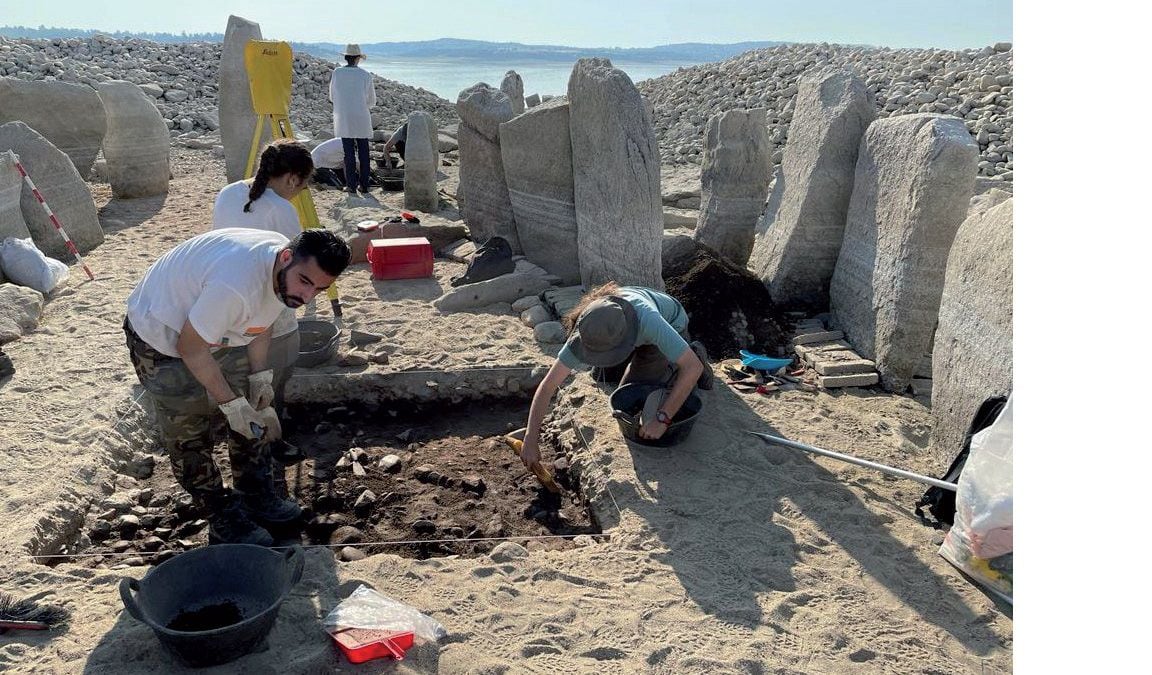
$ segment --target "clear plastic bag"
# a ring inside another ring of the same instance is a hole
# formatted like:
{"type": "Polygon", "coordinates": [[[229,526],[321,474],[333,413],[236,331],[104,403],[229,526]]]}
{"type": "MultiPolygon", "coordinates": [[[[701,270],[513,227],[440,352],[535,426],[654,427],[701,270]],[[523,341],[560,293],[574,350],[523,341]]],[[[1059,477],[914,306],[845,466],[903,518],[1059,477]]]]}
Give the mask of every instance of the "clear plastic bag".
{"type": "Polygon", "coordinates": [[[1013,572],[1012,567],[1013,535],[1012,395],[992,425],[973,436],[969,455],[958,483],[955,520],[940,550],[940,554],[964,572],[1008,601],[1012,601],[1013,572]]]}
{"type": "Polygon", "coordinates": [[[409,606],[394,600],[364,585],[360,585],[354,592],[336,606],[324,619],[324,626],[329,627],[346,627],[398,631],[412,631],[419,640],[426,641],[437,641],[447,636],[447,632],[441,624],[430,617],[409,606]]]}

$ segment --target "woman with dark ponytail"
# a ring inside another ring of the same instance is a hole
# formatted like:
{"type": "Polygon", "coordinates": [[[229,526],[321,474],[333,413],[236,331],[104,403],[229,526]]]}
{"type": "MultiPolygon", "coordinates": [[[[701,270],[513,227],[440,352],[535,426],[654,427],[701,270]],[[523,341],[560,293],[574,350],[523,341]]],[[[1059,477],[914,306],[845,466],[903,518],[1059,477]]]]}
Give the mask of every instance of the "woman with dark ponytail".
{"type": "Polygon", "coordinates": [[[225,187],[217,196],[213,211],[213,229],[240,227],[275,231],[292,238],[301,231],[299,219],[291,200],[307,186],[313,174],[314,167],[310,152],[303,144],[291,139],[278,139],[265,147],[260,156],[257,173],[253,178],[235,182],[225,187]]]}
{"type": "MultiPolygon", "coordinates": [[[[311,154],[302,143],[290,139],[278,139],[263,148],[254,178],[235,182],[225,187],[216,198],[213,211],[213,229],[240,228],[278,231],[291,240],[301,232],[301,223],[291,200],[307,187],[314,170],[311,154]]],[[[300,338],[294,309],[286,307],[271,327],[272,337],[268,355],[268,365],[273,374],[274,405],[280,418],[284,420],[283,393],[285,384],[291,376],[299,354],[300,338]]],[[[285,463],[297,462],[299,457],[292,454],[292,446],[277,440],[272,447],[273,457],[285,463]]]]}

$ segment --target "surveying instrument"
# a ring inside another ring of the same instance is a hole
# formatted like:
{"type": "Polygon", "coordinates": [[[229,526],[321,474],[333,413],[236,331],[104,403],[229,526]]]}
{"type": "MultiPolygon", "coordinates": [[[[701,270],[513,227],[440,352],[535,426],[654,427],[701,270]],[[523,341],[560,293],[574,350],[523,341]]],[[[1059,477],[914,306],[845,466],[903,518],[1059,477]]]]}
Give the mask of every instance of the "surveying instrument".
{"type": "MultiPolygon", "coordinates": [[[[293,70],[293,53],[288,42],[278,41],[249,40],[245,47],[245,61],[254,112],[257,119],[244,175],[246,179],[253,176],[266,124],[273,139],[295,139],[291,124],[288,118],[293,70]]],[[[308,229],[321,227],[310,189],[306,187],[291,200],[303,228],[308,229]]],[[[343,317],[337,286],[334,281],[327,291],[334,317],[343,317]]]]}

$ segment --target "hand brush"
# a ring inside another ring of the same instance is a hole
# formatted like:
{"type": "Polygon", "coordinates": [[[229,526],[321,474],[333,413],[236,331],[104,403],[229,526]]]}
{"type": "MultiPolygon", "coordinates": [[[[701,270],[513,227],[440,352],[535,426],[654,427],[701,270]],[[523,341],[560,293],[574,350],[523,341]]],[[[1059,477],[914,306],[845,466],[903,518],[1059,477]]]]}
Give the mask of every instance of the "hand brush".
{"type": "Polygon", "coordinates": [[[4,633],[8,629],[39,630],[45,630],[67,621],[70,615],[69,611],[57,606],[40,604],[29,599],[17,601],[12,595],[5,593],[0,593],[0,633],[4,633]]]}

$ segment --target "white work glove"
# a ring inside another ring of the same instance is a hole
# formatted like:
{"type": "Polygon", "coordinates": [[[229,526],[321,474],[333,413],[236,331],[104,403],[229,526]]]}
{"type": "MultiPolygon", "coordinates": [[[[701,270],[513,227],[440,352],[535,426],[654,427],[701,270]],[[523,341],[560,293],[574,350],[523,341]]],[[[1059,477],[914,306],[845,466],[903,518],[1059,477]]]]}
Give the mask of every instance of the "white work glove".
{"type": "Polygon", "coordinates": [[[274,440],[279,438],[282,434],[278,418],[273,408],[267,408],[261,411],[256,411],[245,397],[241,396],[223,404],[219,404],[219,409],[224,413],[231,429],[245,438],[252,440],[274,440]]]}
{"type": "Polygon", "coordinates": [[[273,383],[273,369],[266,369],[252,373],[248,376],[249,388],[248,400],[252,403],[252,407],[257,410],[261,410],[269,406],[273,403],[274,396],[273,383]]]}

